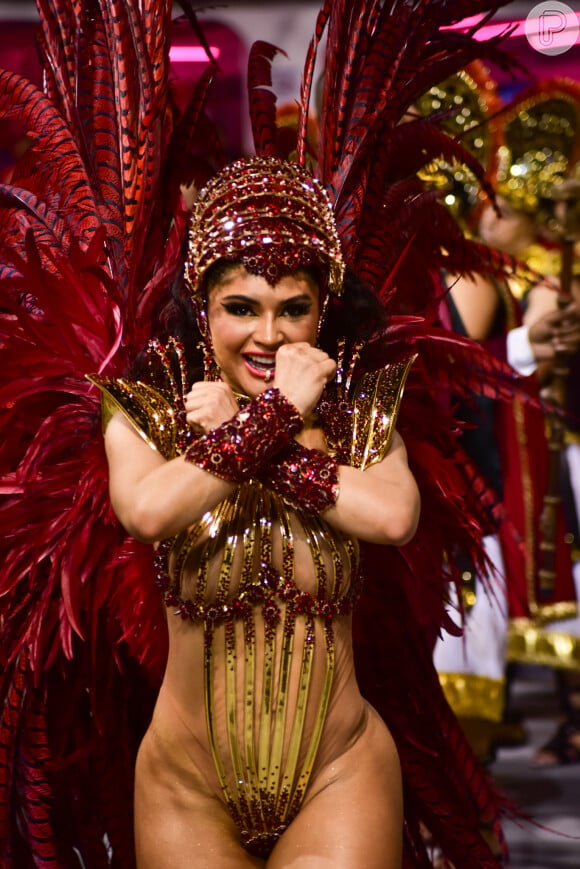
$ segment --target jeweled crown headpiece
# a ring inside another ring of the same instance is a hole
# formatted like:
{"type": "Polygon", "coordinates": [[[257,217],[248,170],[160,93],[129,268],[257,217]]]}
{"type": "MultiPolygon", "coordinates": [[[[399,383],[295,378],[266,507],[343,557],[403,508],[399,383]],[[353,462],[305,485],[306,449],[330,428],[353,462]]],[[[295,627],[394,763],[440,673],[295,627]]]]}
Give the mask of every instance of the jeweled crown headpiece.
{"type": "MultiPolygon", "coordinates": [[[[497,166],[497,153],[501,141],[499,127],[495,117],[501,106],[496,85],[483,63],[473,62],[468,67],[429,89],[417,102],[416,107],[422,116],[427,117],[443,113],[439,126],[453,138],[458,140],[482,165],[489,180],[493,181],[497,166]]],[[[420,177],[432,187],[443,193],[445,203],[457,219],[463,218],[477,206],[481,197],[481,183],[468,166],[458,162],[450,163],[442,159],[437,159],[421,170],[420,177]]]]}
{"type": "Polygon", "coordinates": [[[253,157],[230,164],[211,180],[201,192],[195,206],[190,226],[188,252],[185,270],[186,280],[194,296],[200,295],[204,272],[216,261],[222,259],[240,261],[250,273],[261,275],[274,285],[284,276],[302,267],[314,265],[320,267],[327,280],[327,289],[334,294],[341,294],[344,271],[344,265],[331,202],[322,184],[303,167],[293,162],[275,157],[253,157]]]}
{"type": "Polygon", "coordinates": [[[546,200],[550,199],[553,188],[567,177],[578,177],[580,150],[580,84],[564,79],[552,79],[538,83],[535,87],[520,95],[507,107],[504,119],[504,134],[505,144],[500,148],[497,182],[497,190],[513,207],[532,215],[541,222],[550,220],[551,208],[544,208],[546,200]]]}

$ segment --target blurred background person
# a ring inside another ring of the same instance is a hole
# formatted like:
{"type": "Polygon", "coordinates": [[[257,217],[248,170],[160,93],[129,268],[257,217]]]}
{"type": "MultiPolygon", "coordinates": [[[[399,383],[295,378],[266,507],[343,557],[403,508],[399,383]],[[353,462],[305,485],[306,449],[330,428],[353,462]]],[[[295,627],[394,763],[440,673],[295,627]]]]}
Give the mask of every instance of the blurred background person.
{"type": "MultiPolygon", "coordinates": [[[[497,533],[484,540],[491,564],[488,577],[477,576],[469,562],[465,566],[462,600],[452,599],[453,605],[467,613],[464,637],[445,636],[435,645],[435,661],[447,698],[461,721],[475,751],[483,761],[493,760],[495,746],[525,741],[525,731],[506,709],[507,689],[508,636],[512,636],[512,622],[537,612],[535,587],[539,566],[539,523],[546,484],[547,456],[542,415],[516,400],[510,409],[480,396],[467,407],[458,408],[458,416],[470,423],[462,441],[501,505],[504,516],[497,533]]],[[[529,264],[534,270],[518,267],[514,281],[499,280],[490,275],[469,273],[444,276],[449,289],[443,314],[452,329],[482,342],[502,359],[507,359],[522,375],[534,377],[537,365],[551,366],[557,351],[569,354],[577,350],[580,337],[577,306],[573,302],[558,310],[554,287],[540,278],[536,262],[529,264]],[[535,305],[523,323],[520,301],[523,286],[534,286],[544,306],[535,305]]],[[[513,186],[503,127],[504,115],[494,82],[482,64],[472,64],[469,68],[429,91],[418,106],[421,115],[439,114],[445,130],[458,138],[485,167],[489,182],[494,183],[500,166],[508,195],[513,186]]],[[[468,166],[441,162],[428,168],[425,175],[469,233],[495,249],[521,259],[521,252],[536,242],[537,226],[528,213],[516,214],[506,198],[498,201],[501,211],[483,199],[480,184],[468,166]]],[[[550,597],[543,600],[542,615],[563,616],[575,613],[575,595],[562,515],[557,519],[557,583],[553,584],[550,597]]],[[[568,162],[560,159],[549,175],[551,184],[566,173],[568,162]]],[[[551,116],[550,126],[562,127],[551,116]]]]}
{"type": "Polygon", "coordinates": [[[576,601],[580,593],[580,567],[578,541],[578,520],[580,501],[580,394],[578,384],[580,360],[576,344],[566,342],[565,335],[572,335],[575,327],[570,315],[580,303],[580,265],[576,240],[579,236],[578,188],[580,145],[580,87],[576,81],[555,78],[543,80],[516,97],[502,113],[503,143],[500,149],[497,182],[502,219],[485,207],[478,225],[482,240],[522,261],[544,279],[531,283],[516,275],[509,285],[522,304],[523,328],[534,334],[543,325],[561,324],[561,330],[537,352],[537,375],[544,395],[566,410],[565,432],[561,432],[557,417],[547,416],[546,426],[553,466],[544,490],[540,527],[535,529],[537,551],[534,583],[529,576],[526,596],[518,586],[511,586],[508,661],[549,666],[555,668],[562,718],[555,733],[535,755],[535,762],[542,765],[580,763],[580,621],[575,603],[553,593],[563,586],[562,566],[553,562],[553,547],[563,548],[561,540],[555,540],[549,514],[554,497],[562,507],[565,519],[566,546],[572,558],[576,601]],[[568,205],[558,202],[565,185],[572,185],[568,205]],[[566,246],[569,262],[564,276],[561,257],[566,246]],[[562,376],[559,372],[568,368],[571,374],[562,376]]]}

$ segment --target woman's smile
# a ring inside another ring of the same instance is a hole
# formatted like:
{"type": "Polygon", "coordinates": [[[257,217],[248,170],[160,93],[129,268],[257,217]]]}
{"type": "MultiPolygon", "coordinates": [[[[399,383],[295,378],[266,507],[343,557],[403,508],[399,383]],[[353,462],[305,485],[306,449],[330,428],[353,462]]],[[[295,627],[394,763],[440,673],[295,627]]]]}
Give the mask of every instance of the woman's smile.
{"type": "Polygon", "coordinates": [[[268,383],[273,379],[275,371],[275,354],[269,353],[253,353],[251,354],[244,354],[248,369],[253,376],[261,377],[262,375],[268,383]]]}

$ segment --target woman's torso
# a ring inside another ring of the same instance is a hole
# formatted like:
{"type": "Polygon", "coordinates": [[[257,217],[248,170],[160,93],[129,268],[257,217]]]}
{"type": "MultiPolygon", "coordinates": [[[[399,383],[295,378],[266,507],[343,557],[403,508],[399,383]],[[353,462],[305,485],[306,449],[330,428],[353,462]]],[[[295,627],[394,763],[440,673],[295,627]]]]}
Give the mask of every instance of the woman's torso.
{"type": "MultiPolygon", "coordinates": [[[[393,746],[381,721],[370,731],[368,709],[359,692],[354,673],[350,614],[360,586],[357,544],[314,515],[290,510],[278,496],[256,482],[243,485],[195,526],[161,545],[157,552],[158,579],[167,607],[170,643],[166,672],[151,725],[140,750],[139,787],[151,790],[161,778],[174,790],[174,797],[181,805],[193,790],[224,800],[248,848],[265,854],[301,806],[332,773],[332,762],[354,745],[377,741],[393,746]],[[381,725],[382,741],[375,731],[381,725]]],[[[327,396],[318,407],[321,424],[300,433],[303,446],[327,451],[327,441],[338,461],[363,470],[387,454],[411,358],[364,376],[352,398],[327,396]]],[[[186,449],[191,438],[180,403],[178,386],[168,376],[166,389],[139,382],[94,377],[104,394],[104,423],[119,408],[143,436],[168,460],[186,449]]],[[[154,346],[151,351],[165,363],[164,349],[154,346]]]]}
{"type": "Polygon", "coordinates": [[[196,770],[221,798],[248,839],[259,839],[285,827],[299,809],[312,776],[347,749],[364,726],[365,708],[354,677],[350,614],[358,588],[358,550],[355,543],[317,517],[290,510],[279,497],[258,483],[244,484],[195,527],[162,546],[158,558],[161,573],[165,572],[165,597],[168,608],[170,647],[165,677],[153,724],[157,732],[174,726],[177,717],[181,739],[173,743],[172,763],[196,770]]]}

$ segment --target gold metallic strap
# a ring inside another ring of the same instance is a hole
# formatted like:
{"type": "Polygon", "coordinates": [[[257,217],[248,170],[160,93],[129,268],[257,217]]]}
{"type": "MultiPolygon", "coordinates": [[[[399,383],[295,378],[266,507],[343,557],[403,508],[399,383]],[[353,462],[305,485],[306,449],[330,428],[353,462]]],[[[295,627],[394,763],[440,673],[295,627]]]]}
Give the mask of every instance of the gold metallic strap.
{"type": "MultiPolygon", "coordinates": [[[[326,577],[323,578],[323,583],[318,586],[318,596],[323,595],[332,600],[337,600],[341,593],[342,581],[344,573],[343,557],[349,564],[349,568],[353,568],[350,562],[351,551],[344,545],[339,548],[336,538],[332,535],[326,534],[324,521],[319,517],[312,517],[311,522],[313,532],[319,539],[324,540],[329,550],[330,557],[332,562],[332,583],[331,587],[327,587],[326,577]]],[[[346,539],[342,542],[346,544],[346,539]]],[[[320,544],[318,548],[320,552],[320,544]]]]}
{"type": "Polygon", "coordinates": [[[213,663],[214,657],[212,636],[206,635],[204,658],[205,698],[206,725],[216,772],[226,799],[231,804],[235,803],[228,784],[228,780],[221,754],[218,748],[218,738],[216,727],[218,719],[215,713],[214,688],[214,670],[213,663]]]}
{"type": "Polygon", "coordinates": [[[354,399],[354,412],[353,439],[351,451],[351,464],[361,470],[381,461],[388,452],[396,423],[405,384],[410,368],[416,358],[416,354],[406,359],[365,375],[357,386],[354,399]]]}
{"type": "MultiPolygon", "coordinates": [[[[255,635],[256,625],[254,619],[243,621],[244,648],[243,653],[243,682],[244,700],[243,723],[243,742],[245,761],[245,775],[243,779],[247,782],[249,801],[249,815],[255,829],[260,825],[255,811],[260,805],[257,758],[255,749],[254,716],[254,710],[256,695],[256,652],[255,635]]],[[[228,667],[234,665],[228,661],[228,667]]]]}
{"type": "MultiPolygon", "coordinates": [[[[314,650],[314,625],[312,619],[308,619],[305,628],[305,639],[303,643],[298,688],[285,768],[286,777],[288,781],[295,783],[300,750],[303,743],[303,736],[306,718],[312,673],[314,650]]],[[[294,783],[293,800],[297,797],[296,787],[294,783]]],[[[301,775],[308,771],[303,767],[301,775]]],[[[317,716],[322,713],[318,711],[317,716]]]]}
{"type": "MultiPolygon", "coordinates": [[[[277,692],[274,714],[273,732],[268,777],[268,792],[275,794],[275,807],[278,817],[285,817],[287,794],[289,787],[286,775],[282,776],[284,745],[289,701],[291,668],[294,648],[295,620],[293,615],[286,611],[282,643],[277,692]]],[[[294,579],[294,547],[289,517],[285,509],[278,509],[280,503],[276,498],[270,497],[268,499],[273,523],[279,523],[283,549],[287,550],[291,556],[291,578],[294,579]]]]}
{"type": "Polygon", "coordinates": [[[133,382],[120,378],[111,378],[88,374],[86,378],[100,389],[102,398],[102,423],[104,432],[111,418],[119,410],[152,449],[159,451],[164,458],[170,459],[176,456],[176,434],[175,413],[171,397],[139,381],[133,382]]]}
{"type": "MultiPolygon", "coordinates": [[[[242,541],[247,562],[249,558],[247,548],[253,544],[245,540],[246,535],[252,535],[252,529],[248,527],[247,516],[253,514],[248,511],[253,509],[254,493],[249,486],[240,486],[215,509],[214,514],[220,521],[211,534],[212,545],[206,544],[211,550],[211,558],[221,557],[217,592],[215,598],[215,602],[217,606],[224,604],[231,595],[230,583],[235,555],[238,541],[242,541]],[[227,535],[225,530],[227,524],[227,535]]],[[[242,576],[247,576],[249,572],[249,566],[246,562],[242,576]]]]}
{"type": "MultiPolygon", "coordinates": [[[[224,795],[243,834],[251,840],[273,829],[282,830],[299,808],[312,773],[324,725],[334,677],[334,646],[331,627],[322,625],[323,637],[319,635],[319,622],[312,615],[298,614],[293,607],[281,607],[282,623],[275,629],[257,607],[236,625],[235,617],[219,626],[206,622],[205,692],[207,725],[213,759],[224,795]],[[222,677],[213,669],[217,643],[225,643],[225,729],[228,763],[218,733],[220,726],[214,696],[216,680],[222,677]],[[315,645],[324,642],[325,667],[323,686],[312,696],[312,681],[315,645]],[[306,745],[304,741],[307,720],[311,715],[314,726],[306,745]],[[296,621],[301,621],[304,634],[300,642],[296,640],[296,621]],[[263,649],[258,659],[257,632],[262,636],[263,649]],[[293,670],[297,678],[295,689],[291,689],[293,670]],[[290,694],[295,690],[295,702],[290,706],[290,694]],[[231,776],[225,770],[231,763],[231,776]]],[[[211,517],[206,548],[214,556],[221,551],[223,558],[218,582],[217,607],[226,592],[225,575],[231,575],[233,556],[238,541],[242,543],[243,559],[240,593],[256,583],[255,564],[257,554],[261,564],[271,563],[273,528],[280,533],[287,580],[292,580],[294,571],[294,537],[290,513],[282,500],[266,489],[255,485],[242,487],[228,498],[229,508],[217,508],[211,517]],[[251,534],[247,530],[247,515],[261,516],[251,534]]],[[[324,523],[315,517],[302,517],[302,530],[308,540],[317,578],[317,595],[340,594],[338,571],[328,584],[321,546],[324,539],[324,523]]],[[[343,546],[352,562],[356,564],[356,552],[344,539],[343,546]]],[[[332,564],[337,567],[340,545],[333,542],[332,564]]],[[[206,573],[208,565],[203,557],[200,573],[206,573]]]]}
{"type": "MultiPolygon", "coordinates": [[[[289,812],[293,813],[294,807],[298,808],[302,801],[311,776],[324,726],[333,683],[335,662],[334,653],[334,646],[327,642],[327,650],[326,667],[323,687],[315,719],[315,723],[299,778],[294,793],[289,812]]],[[[313,650],[307,639],[304,650],[304,663],[303,674],[307,687],[309,682],[312,663],[313,650]]],[[[300,691],[307,695],[308,687],[304,690],[301,679],[300,691]]],[[[309,630],[314,631],[314,625],[309,625],[309,630]]],[[[300,724],[303,728],[303,719],[300,724]]]]}
{"type": "Polygon", "coordinates": [[[236,643],[236,627],[234,621],[226,623],[224,628],[226,651],[225,694],[228,748],[233,770],[233,777],[236,782],[246,781],[248,802],[252,804],[251,781],[247,781],[247,773],[242,756],[242,747],[239,740],[238,719],[238,705],[237,700],[238,696],[236,670],[237,652],[236,643]]]}

